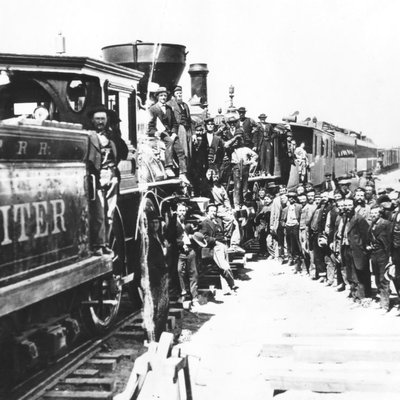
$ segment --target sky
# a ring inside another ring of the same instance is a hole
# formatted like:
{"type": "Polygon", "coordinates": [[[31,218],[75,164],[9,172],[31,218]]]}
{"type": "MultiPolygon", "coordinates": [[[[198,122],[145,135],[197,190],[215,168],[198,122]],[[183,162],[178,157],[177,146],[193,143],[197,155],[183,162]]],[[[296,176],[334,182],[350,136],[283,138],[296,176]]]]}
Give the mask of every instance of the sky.
{"type": "MultiPolygon", "coordinates": [[[[40,54],[54,54],[56,34],[61,31],[66,38],[68,55],[84,55],[97,58],[101,57],[101,48],[107,45],[137,41],[174,43],[185,45],[188,52],[187,65],[198,62],[207,63],[210,72],[208,76],[208,99],[211,113],[215,113],[218,107],[226,108],[229,102],[228,89],[231,84],[235,87],[234,106],[246,106],[249,116],[256,118],[262,112],[268,114],[268,120],[277,121],[295,111],[300,111],[299,119],[314,117],[367,135],[380,147],[400,146],[400,129],[396,121],[400,102],[400,0],[143,0],[35,0],[14,0],[0,3],[0,52],[40,54]]],[[[190,78],[185,69],[181,79],[185,99],[190,97],[190,78]]]]}

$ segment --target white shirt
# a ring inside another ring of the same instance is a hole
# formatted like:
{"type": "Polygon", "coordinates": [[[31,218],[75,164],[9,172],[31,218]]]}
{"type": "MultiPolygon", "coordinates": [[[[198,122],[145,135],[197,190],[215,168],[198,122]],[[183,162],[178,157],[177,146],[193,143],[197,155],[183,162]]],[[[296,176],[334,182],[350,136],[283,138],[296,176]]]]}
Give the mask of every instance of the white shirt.
{"type": "Polygon", "coordinates": [[[212,133],[207,133],[207,137],[208,145],[211,146],[214,134],[211,132],[212,133]]]}

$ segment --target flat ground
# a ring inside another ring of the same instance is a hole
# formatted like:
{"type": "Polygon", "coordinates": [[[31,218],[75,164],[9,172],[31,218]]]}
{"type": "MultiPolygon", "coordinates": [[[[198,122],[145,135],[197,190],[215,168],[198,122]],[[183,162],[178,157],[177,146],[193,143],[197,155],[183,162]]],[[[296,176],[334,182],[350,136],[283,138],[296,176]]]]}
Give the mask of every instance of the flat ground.
{"type": "MultiPolygon", "coordinates": [[[[332,288],[303,276],[293,274],[292,267],[273,261],[262,260],[257,262],[248,262],[245,271],[244,280],[238,280],[239,289],[236,296],[225,296],[218,290],[215,299],[202,306],[199,313],[186,312],[183,320],[182,345],[187,353],[197,355],[201,360],[191,369],[195,382],[193,390],[196,400],[215,399],[266,399],[268,391],[268,384],[264,377],[265,357],[259,357],[262,346],[270,339],[282,337],[282,334],[292,332],[305,332],[319,334],[326,332],[339,331],[367,334],[384,334],[388,332],[396,332],[400,334],[400,316],[396,305],[388,314],[383,314],[381,310],[361,307],[347,298],[347,292],[338,293],[332,288]]],[[[374,398],[364,394],[359,396],[355,393],[337,394],[326,394],[307,392],[289,391],[276,397],[278,399],[365,399],[374,398]]],[[[383,399],[390,398],[384,395],[383,399]]]]}

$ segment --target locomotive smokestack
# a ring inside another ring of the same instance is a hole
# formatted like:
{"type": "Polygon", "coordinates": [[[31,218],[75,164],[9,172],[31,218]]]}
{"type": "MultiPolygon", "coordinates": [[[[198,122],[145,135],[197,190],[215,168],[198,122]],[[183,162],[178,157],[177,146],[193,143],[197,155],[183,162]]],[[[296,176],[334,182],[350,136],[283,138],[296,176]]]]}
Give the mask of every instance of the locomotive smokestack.
{"type": "Polygon", "coordinates": [[[195,96],[195,95],[199,97],[202,104],[207,103],[207,76],[209,71],[206,64],[200,63],[190,64],[189,70],[188,72],[191,78],[191,97],[195,96]]]}

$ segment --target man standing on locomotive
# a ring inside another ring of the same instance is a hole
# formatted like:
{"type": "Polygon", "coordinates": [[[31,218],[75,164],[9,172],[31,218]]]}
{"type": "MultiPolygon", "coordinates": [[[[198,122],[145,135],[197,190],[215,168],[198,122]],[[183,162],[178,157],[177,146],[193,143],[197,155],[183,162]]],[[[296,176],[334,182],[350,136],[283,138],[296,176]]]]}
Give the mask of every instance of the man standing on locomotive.
{"type": "Polygon", "coordinates": [[[176,177],[172,169],[173,163],[173,154],[177,156],[179,165],[180,179],[184,184],[191,185],[186,176],[187,170],[187,162],[184,151],[177,137],[179,127],[172,109],[167,103],[167,91],[165,87],[159,87],[156,93],[157,103],[153,105],[149,108],[150,119],[148,125],[148,135],[153,138],[158,130],[160,137],[166,145],[165,154],[165,163],[166,173],[168,177],[176,177]]]}
{"type": "Polygon", "coordinates": [[[173,91],[173,94],[171,98],[167,103],[172,109],[176,120],[178,125],[178,138],[187,159],[190,160],[192,153],[192,122],[188,105],[182,100],[182,86],[176,86],[173,91]]]}
{"type": "Polygon", "coordinates": [[[95,255],[109,254],[113,252],[107,246],[107,239],[112,223],[114,212],[116,207],[120,176],[117,166],[121,158],[121,153],[125,159],[128,153],[127,147],[122,138],[109,128],[109,111],[102,105],[95,108],[88,113],[92,126],[96,133],[91,135],[91,144],[89,152],[90,169],[96,178],[96,183],[97,191],[95,200],[93,200],[92,205],[93,220],[91,226],[91,233],[92,243],[95,255]],[[105,222],[106,217],[107,225],[105,222]]]}

